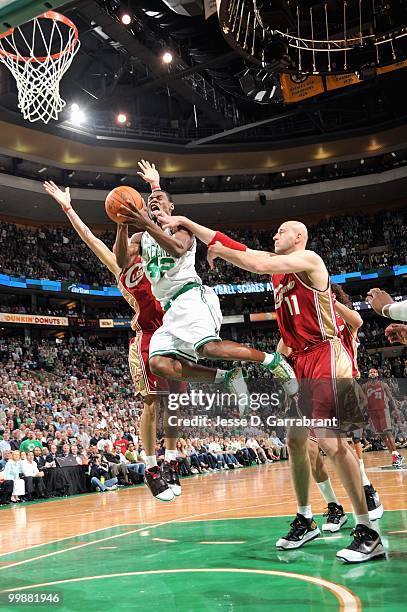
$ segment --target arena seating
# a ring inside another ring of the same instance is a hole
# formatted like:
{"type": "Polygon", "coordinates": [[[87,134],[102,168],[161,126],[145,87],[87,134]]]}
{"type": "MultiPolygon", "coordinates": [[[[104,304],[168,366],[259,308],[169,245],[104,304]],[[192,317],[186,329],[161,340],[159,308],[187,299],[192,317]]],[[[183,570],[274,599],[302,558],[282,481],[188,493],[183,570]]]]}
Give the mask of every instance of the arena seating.
{"type": "MultiPolygon", "coordinates": [[[[309,248],[316,250],[325,260],[331,274],[403,265],[407,262],[407,243],[402,239],[407,233],[407,213],[403,211],[396,211],[372,216],[345,216],[326,219],[310,227],[309,248]]],[[[9,275],[83,282],[90,284],[114,284],[114,278],[70,228],[47,228],[31,229],[0,222],[0,265],[3,273],[9,275]]],[[[226,262],[218,262],[215,271],[209,270],[206,264],[205,249],[204,245],[198,245],[198,270],[205,282],[211,285],[228,282],[236,283],[262,279],[262,277],[234,268],[226,262]]],[[[273,248],[273,231],[248,230],[227,231],[232,237],[245,243],[250,247],[267,250],[273,248]]],[[[106,231],[101,237],[111,249],[115,235],[106,231]]]]}

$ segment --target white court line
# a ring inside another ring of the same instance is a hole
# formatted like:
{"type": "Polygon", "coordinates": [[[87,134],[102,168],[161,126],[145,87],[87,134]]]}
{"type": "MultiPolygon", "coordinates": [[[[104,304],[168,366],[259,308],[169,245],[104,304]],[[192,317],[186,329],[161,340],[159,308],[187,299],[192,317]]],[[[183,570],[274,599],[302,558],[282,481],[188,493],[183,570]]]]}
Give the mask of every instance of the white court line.
{"type": "Polygon", "coordinates": [[[60,542],[66,540],[77,538],[95,533],[109,529],[113,529],[116,527],[126,527],[135,525],[133,524],[129,524],[121,524],[115,525],[108,527],[104,527],[97,529],[84,532],[70,536],[67,536],[57,539],[29,546],[19,549],[4,553],[0,553],[0,557],[14,554],[28,550],[38,547],[60,542]]]}
{"type": "Polygon", "coordinates": [[[362,609],[359,597],[347,588],[338,584],[319,577],[282,571],[235,568],[194,568],[192,569],[173,569],[159,570],[139,571],[73,578],[60,580],[44,583],[22,586],[12,589],[7,589],[0,591],[3,593],[13,592],[62,584],[81,582],[119,577],[154,575],[163,575],[185,573],[235,573],[258,574],[265,576],[275,576],[294,579],[310,583],[325,588],[331,592],[338,600],[341,612],[358,612],[362,609]]]}
{"type": "MultiPolygon", "coordinates": [[[[5,566],[0,567],[0,572],[10,568],[26,564],[31,562],[72,551],[73,550],[77,550],[84,547],[118,538],[137,533],[145,532],[145,523],[143,527],[125,532],[121,534],[117,534],[66,548],[23,560],[22,561],[12,562],[5,566]]],[[[223,509],[215,511],[196,514],[181,518],[184,522],[195,518],[196,517],[204,517],[209,515],[223,513],[231,511],[242,510],[249,508],[255,508],[259,507],[270,506],[270,504],[261,504],[247,507],[247,506],[223,509]]],[[[181,519],[172,519],[151,525],[149,525],[149,529],[155,529],[162,526],[170,524],[174,524],[181,521],[181,519]]],[[[110,529],[107,526],[105,530],[110,529]]]]}
{"type": "MultiPolygon", "coordinates": [[[[238,517],[214,518],[197,518],[200,517],[207,517],[216,514],[239,510],[251,509],[261,507],[269,507],[273,505],[280,505],[285,502],[277,502],[275,503],[229,508],[174,519],[155,524],[143,523],[143,527],[133,530],[81,544],[28,559],[17,562],[11,562],[7,565],[0,567],[0,571],[19,565],[25,564],[33,561],[85,547],[90,545],[136,533],[145,531],[146,524],[151,529],[155,529],[161,526],[175,523],[196,522],[255,519],[268,518],[288,518],[293,516],[293,513],[282,515],[250,516],[238,517]]],[[[1,553],[0,557],[10,555],[37,547],[44,546],[54,543],[79,537],[118,527],[132,526],[128,523],[124,524],[114,525],[110,527],[105,527],[73,536],[69,536],[48,542],[34,545],[14,551],[6,553],[1,553]]],[[[394,512],[407,511],[406,507],[397,509],[385,510],[385,512],[394,512]]],[[[141,524],[137,522],[135,525],[141,524]]]]}
{"type": "Polygon", "coordinates": [[[199,544],[206,545],[215,545],[234,544],[244,544],[247,542],[245,541],[200,541],[199,544]]]}
{"type": "Polygon", "coordinates": [[[152,538],[153,541],[163,542],[170,543],[178,542],[179,541],[175,539],[157,538],[152,538]]]}

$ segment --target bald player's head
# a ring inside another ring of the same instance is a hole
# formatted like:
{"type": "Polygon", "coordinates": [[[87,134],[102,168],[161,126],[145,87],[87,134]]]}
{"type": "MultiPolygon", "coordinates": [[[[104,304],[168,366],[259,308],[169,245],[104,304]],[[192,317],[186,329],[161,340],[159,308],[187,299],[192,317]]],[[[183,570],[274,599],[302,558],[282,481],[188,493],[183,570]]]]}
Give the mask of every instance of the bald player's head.
{"type": "Polygon", "coordinates": [[[302,222],[296,221],[287,221],[280,226],[273,238],[275,245],[275,252],[278,254],[288,254],[294,251],[305,249],[308,239],[308,232],[306,227],[302,222]]]}

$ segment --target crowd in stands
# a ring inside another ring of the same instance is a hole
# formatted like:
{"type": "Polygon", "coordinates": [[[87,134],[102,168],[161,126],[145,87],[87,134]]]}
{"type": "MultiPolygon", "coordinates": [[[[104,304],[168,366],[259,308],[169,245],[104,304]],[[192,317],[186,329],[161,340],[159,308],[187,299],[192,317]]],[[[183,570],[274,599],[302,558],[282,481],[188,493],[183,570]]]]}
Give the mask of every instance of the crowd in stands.
{"type": "MultiPolygon", "coordinates": [[[[141,396],[135,396],[128,369],[126,345],[120,344],[107,347],[96,337],[91,344],[82,336],[73,336],[66,342],[44,341],[27,344],[15,338],[0,338],[0,502],[69,494],[69,484],[64,477],[64,469],[57,469],[59,458],[70,458],[71,464],[82,466],[87,490],[105,490],[142,481],[145,455],[139,439],[140,416],[142,408],[141,396]],[[7,482],[13,481],[12,490],[7,482]]],[[[178,440],[178,455],[182,474],[187,475],[280,460],[286,457],[285,430],[217,428],[206,431],[190,429],[179,433],[185,437],[178,440]]],[[[407,397],[398,393],[393,414],[395,433],[400,446],[407,440],[407,397]]],[[[276,337],[257,330],[240,338],[265,349],[273,349],[276,337]]],[[[394,373],[395,367],[405,368],[401,357],[394,360],[386,359],[379,364],[382,376],[394,373]]],[[[158,459],[164,454],[164,442],[159,440],[165,433],[159,422],[159,435],[156,448],[158,459]]],[[[374,436],[366,433],[366,445],[376,445],[374,436]]],[[[253,377],[255,368],[249,368],[253,377]]]]}
{"type": "MultiPolygon", "coordinates": [[[[407,211],[395,211],[371,216],[346,216],[329,218],[309,227],[309,248],[318,252],[324,259],[331,274],[401,265],[407,263],[407,244],[404,238],[407,233],[407,211]]],[[[89,284],[108,285],[114,284],[114,277],[89,250],[71,228],[43,228],[34,229],[19,227],[12,224],[0,222],[0,262],[1,272],[10,275],[81,282],[89,284]]],[[[215,270],[209,270],[206,261],[205,246],[198,245],[198,270],[204,282],[212,285],[222,283],[237,283],[263,280],[260,276],[235,268],[226,262],[219,261],[215,270]]],[[[273,250],[273,230],[262,231],[246,229],[237,231],[227,231],[231,236],[253,248],[273,250]]],[[[115,238],[113,233],[106,232],[100,236],[111,249],[115,238]]]]}

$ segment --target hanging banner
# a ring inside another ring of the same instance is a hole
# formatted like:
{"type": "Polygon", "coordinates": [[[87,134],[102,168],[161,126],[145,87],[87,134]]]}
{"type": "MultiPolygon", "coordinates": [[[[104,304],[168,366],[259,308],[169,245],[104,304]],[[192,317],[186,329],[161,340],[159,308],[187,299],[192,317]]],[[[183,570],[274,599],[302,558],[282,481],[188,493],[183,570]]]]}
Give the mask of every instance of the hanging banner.
{"type": "MultiPolygon", "coordinates": [[[[285,103],[294,103],[313,96],[319,95],[325,92],[357,84],[364,82],[358,78],[355,73],[351,73],[340,75],[334,75],[323,77],[317,76],[295,75],[282,73],[280,76],[280,83],[282,90],[285,103]]],[[[377,75],[383,74],[404,68],[407,68],[407,60],[385,66],[377,69],[377,75]]]]}
{"type": "Polygon", "coordinates": [[[407,60],[403,60],[405,61],[397,62],[397,63],[382,67],[379,67],[377,70],[378,74],[382,74],[407,67],[407,60]]]}
{"type": "Polygon", "coordinates": [[[283,94],[284,102],[288,103],[292,103],[324,93],[324,86],[322,77],[316,76],[297,75],[291,74],[280,74],[280,83],[283,94]]]}
{"type": "Polygon", "coordinates": [[[361,82],[359,78],[353,73],[348,74],[332,76],[327,76],[325,80],[326,82],[326,90],[328,91],[356,84],[361,82]]]}
{"type": "Polygon", "coordinates": [[[205,19],[207,19],[217,12],[217,4],[216,0],[204,0],[205,19]]]}

